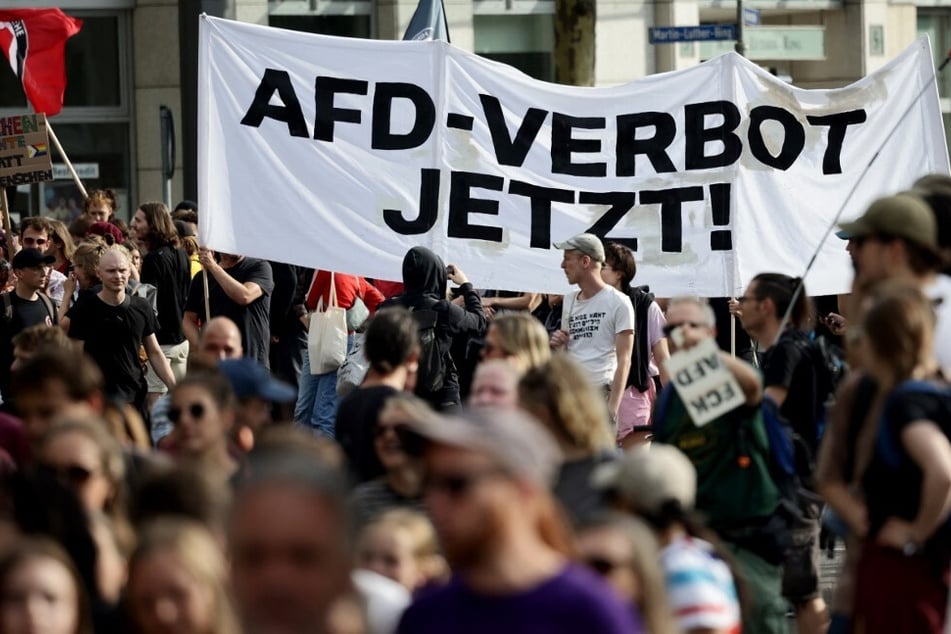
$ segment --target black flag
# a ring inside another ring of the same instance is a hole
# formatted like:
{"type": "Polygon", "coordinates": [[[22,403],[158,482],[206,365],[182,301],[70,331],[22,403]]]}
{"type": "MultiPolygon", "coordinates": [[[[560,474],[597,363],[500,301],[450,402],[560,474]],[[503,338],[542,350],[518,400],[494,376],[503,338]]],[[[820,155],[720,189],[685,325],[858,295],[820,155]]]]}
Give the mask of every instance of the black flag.
{"type": "Polygon", "coordinates": [[[441,40],[450,43],[448,25],[442,0],[420,0],[402,39],[407,40],[441,40]]]}

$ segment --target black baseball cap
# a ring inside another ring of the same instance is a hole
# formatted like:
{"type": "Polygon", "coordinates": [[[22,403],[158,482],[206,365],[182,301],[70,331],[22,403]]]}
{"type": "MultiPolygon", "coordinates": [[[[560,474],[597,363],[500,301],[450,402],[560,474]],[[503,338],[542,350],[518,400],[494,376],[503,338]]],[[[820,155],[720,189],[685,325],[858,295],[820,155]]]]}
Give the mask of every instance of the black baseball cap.
{"type": "Polygon", "coordinates": [[[17,269],[34,268],[43,265],[49,265],[55,262],[55,257],[51,255],[45,255],[37,249],[33,248],[24,248],[15,255],[12,262],[12,269],[17,270],[17,269]]]}

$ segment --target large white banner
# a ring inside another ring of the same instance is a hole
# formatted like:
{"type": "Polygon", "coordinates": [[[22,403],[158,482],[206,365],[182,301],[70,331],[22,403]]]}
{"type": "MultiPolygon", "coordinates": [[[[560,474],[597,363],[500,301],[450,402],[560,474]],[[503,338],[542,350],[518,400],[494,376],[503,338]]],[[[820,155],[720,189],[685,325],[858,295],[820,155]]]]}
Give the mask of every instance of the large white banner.
{"type": "MultiPolygon", "coordinates": [[[[804,90],[792,87],[736,54],[725,55],[685,70],[652,76],[622,86],[586,89],[548,84],[441,42],[375,41],[318,36],[205,17],[201,21],[199,85],[199,196],[201,240],[216,250],[385,279],[400,279],[402,256],[419,244],[458,264],[479,288],[560,292],[567,287],[553,243],[587,230],[635,248],[639,283],[648,283],[658,295],[726,296],[738,293],[752,276],[767,269],[799,276],[843,203],[845,220],[858,216],[874,198],[903,189],[925,173],[948,172],[948,159],[929,43],[923,37],[885,67],[851,86],[834,90],[804,90]]],[[[806,283],[811,295],[847,291],[852,274],[844,242],[831,235],[806,283]]]]}

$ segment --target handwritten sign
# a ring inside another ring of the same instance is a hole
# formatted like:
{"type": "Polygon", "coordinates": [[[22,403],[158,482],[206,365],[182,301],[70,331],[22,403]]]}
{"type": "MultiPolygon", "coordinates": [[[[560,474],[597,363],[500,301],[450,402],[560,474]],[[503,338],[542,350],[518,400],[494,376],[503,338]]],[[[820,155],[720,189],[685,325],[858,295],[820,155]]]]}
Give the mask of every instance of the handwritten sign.
{"type": "Polygon", "coordinates": [[[0,117],[0,186],[7,187],[53,180],[53,176],[45,114],[29,114],[4,117],[0,117]]]}
{"type": "Polygon", "coordinates": [[[698,427],[705,425],[726,413],[744,404],[745,397],[733,374],[721,362],[720,353],[713,339],[708,339],[690,348],[673,354],[666,363],[666,369],[678,394],[685,405],[691,418],[698,427]]]}

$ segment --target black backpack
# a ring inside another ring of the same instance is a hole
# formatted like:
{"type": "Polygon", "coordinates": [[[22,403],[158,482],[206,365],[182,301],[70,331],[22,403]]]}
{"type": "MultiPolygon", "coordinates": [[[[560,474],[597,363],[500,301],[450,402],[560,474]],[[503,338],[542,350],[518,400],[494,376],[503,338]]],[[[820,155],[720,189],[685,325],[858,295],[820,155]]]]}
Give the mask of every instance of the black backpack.
{"type": "Polygon", "coordinates": [[[417,381],[415,390],[418,395],[432,394],[442,389],[446,378],[446,370],[445,357],[438,343],[436,328],[439,320],[437,312],[431,308],[422,308],[410,309],[414,318],[417,322],[420,346],[419,364],[417,374],[417,381]]]}

